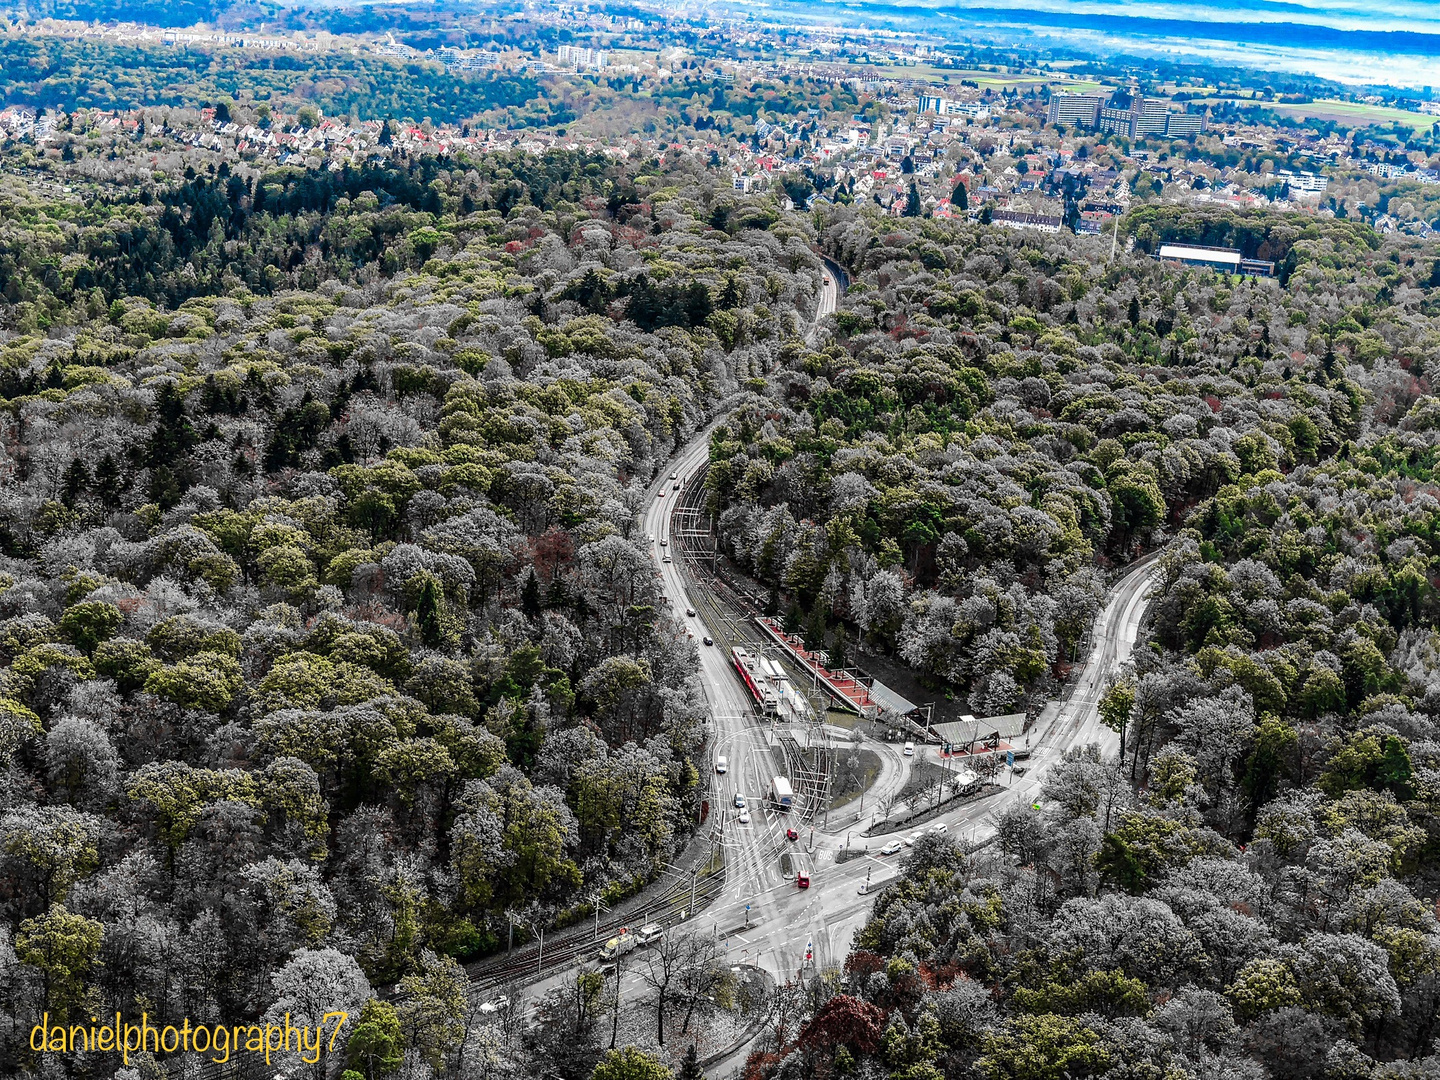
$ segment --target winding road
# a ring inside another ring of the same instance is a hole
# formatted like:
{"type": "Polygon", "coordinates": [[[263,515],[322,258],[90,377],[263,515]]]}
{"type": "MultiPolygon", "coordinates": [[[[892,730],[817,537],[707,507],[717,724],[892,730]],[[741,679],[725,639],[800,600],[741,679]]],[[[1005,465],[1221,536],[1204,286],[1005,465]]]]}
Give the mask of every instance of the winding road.
{"type": "MultiPolygon", "coordinates": [[[[708,776],[710,813],[704,828],[725,854],[724,887],[711,905],[685,919],[696,932],[713,934],[723,943],[729,964],[753,964],[784,980],[812,969],[843,965],[855,933],[867,919],[875,888],[897,875],[900,855],[880,856],[883,839],[861,838],[870,815],[857,815],[853,804],[830,813],[827,828],[776,815],[766,804],[770,778],[782,769],[769,729],[753,717],[749,693],[730,664],[730,645],[754,640],[748,618],[697,566],[688,564],[683,533],[688,514],[703,498],[700,474],[707,464],[712,424],[679,449],[648,491],[640,522],[672,617],[697,642],[700,677],[712,722],[708,776]],[[811,888],[799,890],[793,877],[796,864],[811,872],[811,888]],[[737,792],[746,796],[750,820],[743,823],[733,801],[737,792]],[[713,770],[721,755],[729,762],[724,775],[713,770]],[[787,825],[801,832],[797,841],[786,840],[787,825]],[[848,847],[852,856],[842,863],[837,856],[848,847]]],[[[1100,723],[1098,705],[1108,678],[1133,652],[1158,567],[1153,556],[1138,561],[1114,584],[1093,627],[1089,653],[1068,697],[1045,708],[1030,733],[1031,754],[1023,777],[1001,772],[1009,784],[982,797],[958,801],[924,827],[943,821],[949,832],[974,846],[994,835],[997,814],[1018,799],[1035,800],[1049,768],[1074,746],[1097,742],[1108,756],[1118,751],[1118,737],[1100,723]]],[[[909,777],[912,762],[890,744],[866,742],[881,758],[881,772],[866,797],[872,807],[882,794],[897,794],[909,777]]],[[[811,335],[836,307],[841,282],[826,264],[811,335]]],[[[744,1061],[743,1048],[706,1070],[713,1076],[727,1076],[744,1061]]],[[[938,748],[921,744],[916,754],[934,756],[938,748]]],[[[626,994],[637,992],[633,974],[626,979],[626,994]]]]}
{"type": "MultiPolygon", "coordinates": [[[[798,843],[785,841],[786,823],[763,810],[763,796],[777,767],[764,726],[751,717],[749,694],[729,663],[729,644],[746,638],[746,618],[687,568],[672,529],[682,527],[684,516],[672,516],[688,493],[687,484],[708,462],[709,428],[676,454],[663,481],[652,490],[643,522],[659,567],[661,585],[675,615],[699,644],[700,675],[713,721],[711,789],[712,834],[726,852],[726,883],[715,903],[695,919],[696,930],[713,932],[724,942],[729,962],[754,964],[783,980],[805,971],[807,953],[817,968],[843,964],[853,936],[867,918],[874,891],[861,892],[867,881],[879,885],[896,874],[899,855],[880,857],[881,840],[862,840],[854,811],[830,814],[830,830],[803,826],[798,843]],[[782,869],[780,854],[789,849],[812,873],[810,889],[798,889],[791,873],[782,869]],[[733,804],[736,791],[747,795],[752,821],[739,824],[733,804]],[[837,861],[841,848],[867,846],[865,856],[837,861]],[[728,773],[715,775],[712,762],[721,755],[728,759],[728,773]]],[[[1008,775],[1009,785],[985,797],[962,801],[933,820],[973,845],[993,836],[995,816],[1018,799],[1035,800],[1048,769],[1074,746],[1097,742],[1108,756],[1118,751],[1118,737],[1100,723],[1098,705],[1108,678],[1132,653],[1158,568],[1152,557],[1136,562],[1112,588],[1092,630],[1092,648],[1068,698],[1045,708],[1031,733],[1031,755],[1023,776],[1008,775]]],[[[869,743],[883,758],[879,785],[898,790],[909,774],[909,763],[890,745],[869,743]]],[[[840,284],[827,266],[816,322],[834,310],[840,284]]],[[[726,1075],[743,1061],[744,1049],[711,1067],[710,1075],[726,1075]]],[[[934,755],[935,747],[921,746],[916,753],[934,755]]]]}

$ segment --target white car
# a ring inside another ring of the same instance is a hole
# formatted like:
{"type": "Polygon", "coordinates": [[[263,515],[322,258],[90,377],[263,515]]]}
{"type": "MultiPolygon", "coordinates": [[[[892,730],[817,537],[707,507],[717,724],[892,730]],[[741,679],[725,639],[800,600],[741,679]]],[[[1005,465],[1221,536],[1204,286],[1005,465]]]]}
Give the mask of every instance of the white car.
{"type": "Polygon", "coordinates": [[[916,830],[902,839],[905,846],[913,846],[924,834],[924,830],[916,830]]]}
{"type": "Polygon", "coordinates": [[[751,821],[751,816],[749,813],[748,809],[741,809],[738,816],[739,823],[744,824],[749,824],[751,821]]]}
{"type": "Polygon", "coordinates": [[[658,924],[650,923],[641,927],[637,933],[638,944],[642,946],[648,945],[663,938],[664,932],[663,928],[658,924]]]}
{"type": "Polygon", "coordinates": [[[662,562],[666,564],[670,564],[673,562],[672,558],[668,553],[663,557],[662,562]]]}
{"type": "Polygon", "coordinates": [[[491,1015],[508,1011],[510,1007],[510,1001],[508,997],[502,995],[486,1001],[480,1005],[479,1010],[482,1014],[491,1015]]]}
{"type": "Polygon", "coordinates": [[[734,807],[738,809],[744,809],[746,806],[745,796],[741,792],[736,792],[734,796],[734,807]]]}
{"type": "Polygon", "coordinates": [[[889,842],[880,849],[880,854],[885,855],[892,855],[902,850],[903,846],[902,841],[897,839],[889,842]]]}
{"type": "Polygon", "coordinates": [[[695,617],[696,613],[695,609],[687,607],[686,612],[687,617],[695,617]]]}
{"type": "Polygon", "coordinates": [[[914,756],[915,750],[914,742],[908,741],[904,744],[903,753],[904,756],[914,756]]]}
{"type": "Polygon", "coordinates": [[[717,774],[725,774],[728,770],[728,759],[724,756],[720,756],[716,758],[715,770],[717,774]]]}
{"type": "Polygon", "coordinates": [[[670,475],[669,479],[673,481],[678,479],[678,473],[673,473],[673,471],[670,475]]]}
{"type": "Polygon", "coordinates": [[[659,542],[660,547],[668,547],[668,541],[662,537],[659,542]]]}
{"type": "Polygon", "coordinates": [[[936,822],[930,826],[928,830],[930,833],[941,834],[948,832],[948,825],[943,822],[936,822]]]}

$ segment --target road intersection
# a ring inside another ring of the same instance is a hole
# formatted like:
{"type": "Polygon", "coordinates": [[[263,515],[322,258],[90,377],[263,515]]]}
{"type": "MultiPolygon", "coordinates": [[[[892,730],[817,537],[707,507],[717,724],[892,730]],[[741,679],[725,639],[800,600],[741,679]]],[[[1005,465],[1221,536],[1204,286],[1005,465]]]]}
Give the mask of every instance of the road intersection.
{"type": "MultiPolygon", "coordinates": [[[[794,822],[762,806],[778,761],[770,746],[766,726],[753,718],[751,695],[732,668],[728,645],[749,616],[726,602],[723,590],[706,588],[700,568],[685,565],[686,549],[671,536],[675,510],[708,460],[709,430],[682,448],[651,495],[643,518],[663,591],[675,616],[698,643],[700,676],[713,722],[709,779],[713,834],[726,854],[726,884],[715,902],[694,920],[698,929],[719,935],[732,962],[755,964],[782,980],[802,972],[808,952],[817,967],[843,963],[854,931],[864,924],[873,896],[859,891],[868,880],[876,885],[895,875],[900,854],[879,856],[884,840],[859,838],[870,818],[845,809],[829,815],[828,828],[794,822]],[[811,870],[811,887],[798,889],[786,852],[811,870]],[[738,824],[732,798],[737,790],[748,796],[752,821],[738,824]],[[843,847],[867,846],[866,855],[841,862],[836,857],[843,847]],[[729,760],[726,775],[715,775],[712,761],[722,754],[729,760]],[[799,841],[786,841],[785,828],[793,824],[800,833],[799,841]]],[[[1048,768],[1074,746],[1097,742],[1109,756],[1119,749],[1116,735],[1100,723],[1098,705],[1110,676],[1132,653],[1157,569],[1152,558],[1137,563],[1112,589],[1092,631],[1093,646],[1068,698],[1045,709],[1031,733],[1031,755],[1025,777],[1009,776],[1009,786],[982,798],[959,800],[929,823],[943,822],[950,833],[974,845],[993,835],[995,815],[1018,799],[1036,799],[1048,768]]],[[[883,757],[879,785],[897,792],[909,774],[909,763],[890,745],[866,742],[883,757]]],[[[833,311],[839,285],[827,267],[817,318],[833,311]]],[[[937,748],[923,745],[916,752],[933,756],[937,748]]]]}

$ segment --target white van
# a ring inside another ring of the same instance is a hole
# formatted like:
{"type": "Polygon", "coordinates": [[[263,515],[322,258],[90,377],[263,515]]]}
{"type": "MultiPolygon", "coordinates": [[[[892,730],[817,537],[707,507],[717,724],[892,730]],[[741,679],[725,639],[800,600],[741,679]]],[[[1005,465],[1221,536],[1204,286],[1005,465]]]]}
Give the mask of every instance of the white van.
{"type": "Polygon", "coordinates": [[[915,748],[913,741],[907,741],[904,745],[903,752],[904,756],[914,756],[915,748]]]}
{"type": "Polygon", "coordinates": [[[716,774],[725,774],[728,770],[728,759],[724,756],[720,756],[716,758],[715,768],[716,774]]]}

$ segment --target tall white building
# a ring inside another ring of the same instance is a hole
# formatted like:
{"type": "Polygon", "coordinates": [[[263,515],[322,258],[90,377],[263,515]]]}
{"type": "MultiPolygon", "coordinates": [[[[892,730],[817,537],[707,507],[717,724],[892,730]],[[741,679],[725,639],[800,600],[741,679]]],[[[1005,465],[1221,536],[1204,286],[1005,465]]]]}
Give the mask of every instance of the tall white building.
{"type": "Polygon", "coordinates": [[[608,53],[604,50],[596,50],[589,47],[562,45],[558,47],[558,63],[562,66],[574,66],[577,70],[590,69],[603,69],[608,66],[608,53]]]}
{"type": "Polygon", "coordinates": [[[1055,94],[1050,98],[1048,120],[1051,125],[1075,125],[1092,128],[1098,126],[1100,111],[1106,100],[1104,96],[1095,94],[1055,94]]]}

